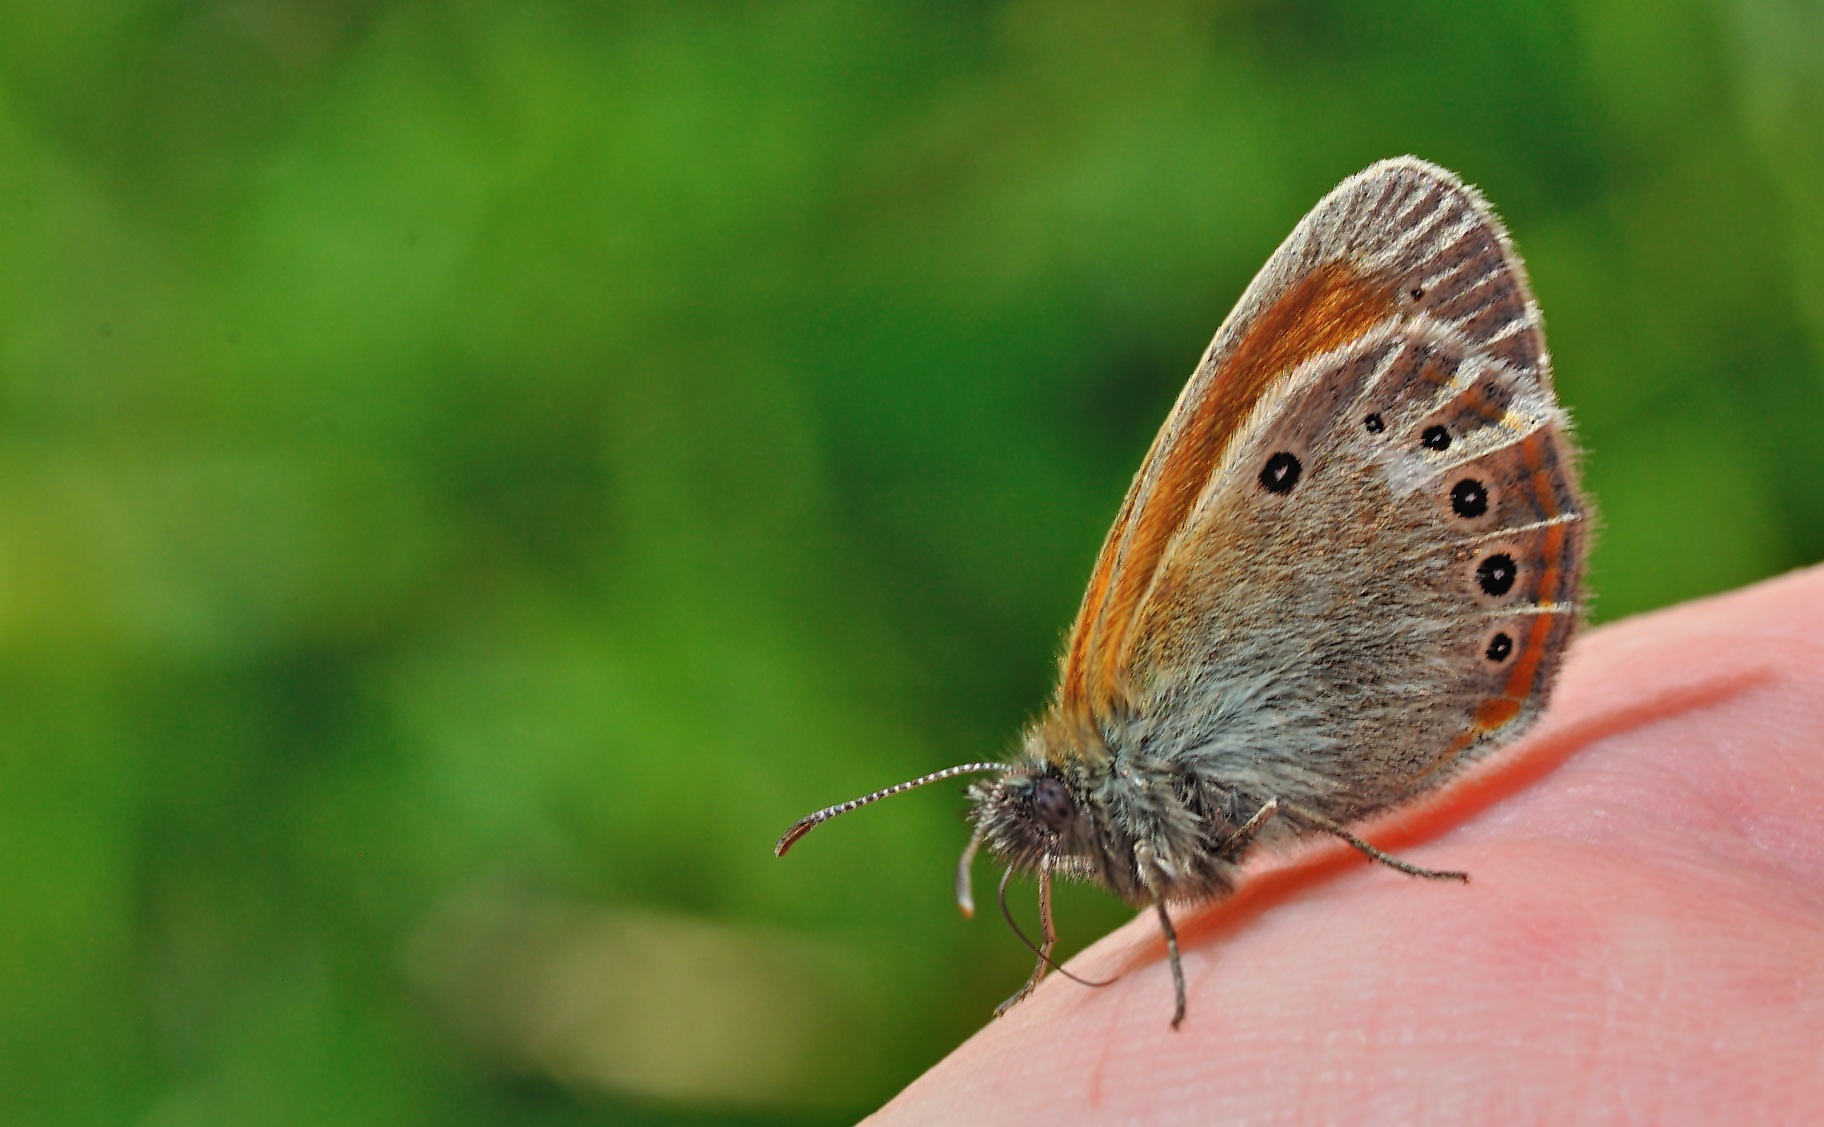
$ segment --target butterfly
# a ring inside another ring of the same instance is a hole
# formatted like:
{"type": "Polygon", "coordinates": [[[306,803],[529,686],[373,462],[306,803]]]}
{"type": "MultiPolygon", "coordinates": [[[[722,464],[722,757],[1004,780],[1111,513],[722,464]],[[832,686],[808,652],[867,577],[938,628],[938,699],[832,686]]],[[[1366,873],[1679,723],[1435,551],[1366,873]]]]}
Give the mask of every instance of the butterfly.
{"type": "Polygon", "coordinates": [[[881,798],[962,774],[994,773],[967,788],[974,831],[957,872],[958,902],[971,913],[970,863],[983,845],[1006,866],[1000,900],[1013,873],[1037,874],[1043,932],[1032,977],[996,1014],[1031,994],[1052,962],[1051,878],[1087,879],[1158,915],[1175,986],[1174,1029],[1185,1017],[1185,983],[1169,905],[1196,905],[1228,896],[1249,853],[1313,833],[1336,836],[1373,859],[1419,877],[1465,880],[1465,873],[1422,869],[1379,851],[1347,827],[1440,787],[1456,772],[1524,732],[1546,706],[1568,641],[1577,627],[1587,523],[1566,416],[1555,399],[1543,325],[1519,256],[1483,197],[1443,168],[1406,156],[1378,163],[1338,185],[1303,219],[1263,267],[1220,328],[1145,457],[1100,552],[1062,657],[1058,689],[1008,761],[965,763],[820,811],[797,822],[775,847],[780,856],[815,825],[881,798]]]}

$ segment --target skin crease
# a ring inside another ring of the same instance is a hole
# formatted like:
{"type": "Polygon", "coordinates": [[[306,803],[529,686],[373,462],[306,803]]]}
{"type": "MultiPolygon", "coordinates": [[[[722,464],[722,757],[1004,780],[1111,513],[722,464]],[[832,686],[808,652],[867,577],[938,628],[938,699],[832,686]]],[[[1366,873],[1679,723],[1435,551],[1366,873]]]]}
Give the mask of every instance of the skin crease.
{"type": "Polygon", "coordinates": [[[1469,885],[1413,880],[1328,841],[1257,863],[1233,900],[1177,913],[1190,999],[1183,1030],[1170,1030],[1171,987],[1158,926],[1148,911],[1067,964],[1087,979],[1122,975],[1117,985],[1093,991],[1051,974],[1034,995],[937,1064],[868,1122],[876,1124],[1277,1123],[1815,1122],[1824,1112],[1824,566],[1590,632],[1575,641],[1551,706],[1532,732],[1419,807],[1367,825],[1364,837],[1420,865],[1468,870],[1469,885]]]}

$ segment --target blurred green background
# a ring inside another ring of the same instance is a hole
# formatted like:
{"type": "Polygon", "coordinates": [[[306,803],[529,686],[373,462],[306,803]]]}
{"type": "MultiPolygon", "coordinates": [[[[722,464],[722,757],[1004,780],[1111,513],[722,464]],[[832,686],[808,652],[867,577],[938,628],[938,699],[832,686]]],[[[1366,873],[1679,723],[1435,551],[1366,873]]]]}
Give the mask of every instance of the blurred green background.
{"type": "MultiPolygon", "coordinates": [[[[1604,521],[1591,568],[1599,621],[1741,584],[1824,556],[1824,9],[1810,0],[1656,0],[1486,5],[1420,2],[588,4],[561,0],[8,3],[0,41],[0,1117],[7,1124],[581,1124],[846,1121],[876,1104],[977,1028],[1030,964],[997,919],[959,920],[949,870],[965,836],[955,787],[893,801],[773,859],[775,836],[808,809],[931,769],[1000,753],[1050,689],[1054,655],[1106,526],[1153,432],[1230,303],[1294,222],[1336,181],[1377,158],[1411,151],[1458,170],[1496,201],[1530,264],[1604,521]]],[[[1127,915],[1082,889],[1059,906],[1071,950],[1127,915]]]]}

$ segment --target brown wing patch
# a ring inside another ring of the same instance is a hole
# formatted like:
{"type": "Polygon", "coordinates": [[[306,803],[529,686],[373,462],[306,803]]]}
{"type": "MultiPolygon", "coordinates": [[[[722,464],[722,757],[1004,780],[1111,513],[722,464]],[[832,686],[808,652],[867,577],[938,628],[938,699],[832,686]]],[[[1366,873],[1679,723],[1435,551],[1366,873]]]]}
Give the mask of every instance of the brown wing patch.
{"type": "Polygon", "coordinates": [[[1067,649],[1058,705],[1077,716],[1106,715],[1122,696],[1120,679],[1131,623],[1171,538],[1182,526],[1228,444],[1272,382],[1313,357],[1351,342],[1396,311],[1397,289],[1363,275],[1346,262],[1336,261],[1315,268],[1262,312],[1207,382],[1194,380],[1187,393],[1198,398],[1180,403],[1149,453],[1136,484],[1103,547],[1067,649]]]}

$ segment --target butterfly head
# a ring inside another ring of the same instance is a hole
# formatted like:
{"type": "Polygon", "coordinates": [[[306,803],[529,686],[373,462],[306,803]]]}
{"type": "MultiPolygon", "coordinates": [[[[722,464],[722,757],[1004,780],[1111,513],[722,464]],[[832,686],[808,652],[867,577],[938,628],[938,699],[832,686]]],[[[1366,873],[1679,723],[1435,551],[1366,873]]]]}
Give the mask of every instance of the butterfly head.
{"type": "Polygon", "coordinates": [[[1073,785],[1050,765],[1013,767],[999,777],[973,784],[967,793],[974,806],[972,817],[978,834],[994,854],[1019,871],[1035,871],[1043,865],[1065,871],[1078,867],[1071,862],[1087,835],[1086,805],[1073,785]]]}

